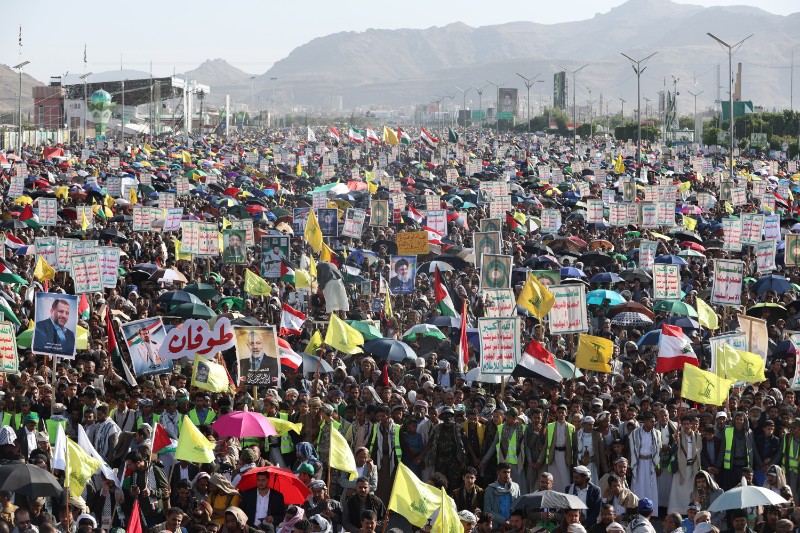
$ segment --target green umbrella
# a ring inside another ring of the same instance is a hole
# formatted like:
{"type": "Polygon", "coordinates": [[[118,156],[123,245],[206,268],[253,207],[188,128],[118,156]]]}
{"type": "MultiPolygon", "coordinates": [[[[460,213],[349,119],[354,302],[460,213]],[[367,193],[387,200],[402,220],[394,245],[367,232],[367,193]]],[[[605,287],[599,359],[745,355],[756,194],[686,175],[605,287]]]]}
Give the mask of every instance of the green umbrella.
{"type": "Polygon", "coordinates": [[[291,216],[293,215],[289,211],[284,208],[279,207],[275,207],[271,209],[272,214],[277,218],[279,218],[287,216],[291,216]]]}
{"type": "Polygon", "coordinates": [[[418,324],[407,330],[403,335],[403,340],[407,342],[417,342],[422,337],[426,336],[446,340],[447,338],[435,325],[429,324],[418,324]]]}
{"type": "Polygon", "coordinates": [[[19,334],[17,337],[17,347],[30,348],[32,344],[33,329],[27,329],[19,334]]]}
{"type": "Polygon", "coordinates": [[[582,372],[578,369],[571,363],[565,360],[556,358],[555,361],[557,370],[561,376],[565,379],[579,378],[583,376],[582,372]]]}
{"type": "Polygon", "coordinates": [[[7,272],[0,273],[0,282],[12,284],[25,284],[29,283],[18,275],[7,271],[7,272]]]}
{"type": "Polygon", "coordinates": [[[185,291],[195,295],[204,301],[212,298],[217,295],[217,290],[212,286],[208,284],[202,283],[192,283],[183,288],[185,291]]]}
{"type": "Polygon", "coordinates": [[[142,196],[146,196],[154,192],[155,192],[155,188],[154,188],[150,185],[140,183],[139,185],[139,189],[142,195],[142,196]]]}
{"type": "Polygon", "coordinates": [[[219,300],[217,304],[217,310],[220,310],[223,304],[226,303],[230,306],[231,309],[236,309],[242,311],[244,307],[244,302],[242,298],[234,297],[227,297],[219,300]]]}
{"type": "Polygon", "coordinates": [[[191,303],[184,303],[175,307],[170,313],[172,315],[187,319],[191,318],[207,320],[212,318],[217,315],[211,308],[203,304],[191,303]]]}
{"type": "Polygon", "coordinates": [[[630,231],[624,234],[625,238],[629,238],[627,239],[633,238],[637,238],[641,236],[641,233],[638,231],[630,231]]]}
{"type": "Polygon", "coordinates": [[[383,336],[378,328],[372,324],[368,322],[355,320],[346,320],[345,322],[352,327],[361,333],[365,340],[371,340],[379,338],[383,338],[383,336]]]}
{"type": "Polygon", "coordinates": [[[698,316],[696,310],[686,303],[678,300],[660,300],[653,306],[653,311],[659,311],[668,312],[673,314],[697,318],[698,316]]]}

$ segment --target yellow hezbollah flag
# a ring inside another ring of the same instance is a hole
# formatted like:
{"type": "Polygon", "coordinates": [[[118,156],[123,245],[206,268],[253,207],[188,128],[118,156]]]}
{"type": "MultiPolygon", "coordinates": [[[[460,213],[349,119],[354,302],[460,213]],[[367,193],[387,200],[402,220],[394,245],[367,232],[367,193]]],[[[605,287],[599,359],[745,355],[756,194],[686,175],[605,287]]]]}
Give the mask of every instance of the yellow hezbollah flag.
{"type": "Polygon", "coordinates": [[[694,231],[695,228],[697,224],[697,220],[690,217],[684,216],[683,217],[683,225],[690,231],[694,231]]]}
{"type": "Polygon", "coordinates": [[[214,461],[215,456],[214,452],[215,444],[209,441],[197,428],[187,415],[184,419],[175,453],[174,460],[183,460],[195,463],[210,463],[214,461]]]}
{"type": "Polygon", "coordinates": [[[59,199],[65,200],[65,202],[68,197],[69,189],[67,186],[61,186],[56,189],[55,194],[56,198],[59,199]]]}
{"type": "Polygon", "coordinates": [[[441,504],[431,530],[431,533],[460,533],[464,531],[454,503],[451,498],[447,495],[446,491],[442,486],[441,491],[441,504]]]}
{"type": "Polygon", "coordinates": [[[223,217],[222,222],[222,228],[223,230],[226,229],[231,226],[231,224],[229,220],[225,217],[223,217]]]}
{"type": "Polygon", "coordinates": [[[576,366],[583,369],[604,372],[611,372],[610,361],[613,355],[613,341],[600,337],[583,334],[580,333],[576,358],[576,366]]]}
{"type": "Polygon", "coordinates": [[[386,291],[385,294],[384,311],[386,318],[392,318],[393,316],[393,312],[389,291],[386,291]]]}
{"type": "Polygon", "coordinates": [[[316,355],[316,353],[323,344],[322,338],[319,330],[316,330],[312,335],[312,336],[303,353],[310,355],[316,355]]]}
{"type": "Polygon", "coordinates": [[[767,381],[764,373],[765,363],[761,356],[750,352],[735,349],[727,344],[723,344],[721,352],[717,359],[717,372],[721,377],[745,382],[754,383],[767,381]]]}
{"type": "Polygon", "coordinates": [[[195,387],[213,392],[228,392],[231,384],[225,367],[219,364],[196,355],[194,361],[192,374],[191,385],[195,387]]]}
{"type": "Polygon", "coordinates": [[[309,255],[309,266],[308,271],[310,275],[316,278],[317,276],[317,271],[316,262],[313,257],[313,256],[309,255]]]}
{"type": "Polygon", "coordinates": [[[40,281],[49,280],[53,280],[56,273],[54,269],[44,260],[43,256],[40,255],[37,260],[34,272],[34,277],[40,281]]]}
{"type": "Polygon", "coordinates": [[[182,154],[182,158],[183,162],[187,164],[191,163],[191,154],[187,151],[183,151],[182,154]]]}
{"type": "Polygon", "coordinates": [[[136,204],[138,201],[136,190],[134,187],[130,187],[129,192],[129,198],[130,204],[136,204]]]}
{"type": "Polygon", "coordinates": [[[90,455],[81,448],[77,443],[70,439],[66,439],[66,468],[64,486],[65,488],[72,489],[74,494],[81,492],[93,474],[100,467],[101,462],[90,455]]]}
{"type": "Polygon", "coordinates": [[[316,217],[314,208],[310,209],[304,232],[304,235],[308,243],[314,251],[319,254],[322,250],[323,240],[321,230],[316,217]]]}
{"type": "Polygon", "coordinates": [[[192,261],[192,254],[181,253],[181,247],[182,245],[180,240],[176,239],[174,241],[175,248],[176,260],[187,260],[192,261]]]}
{"type": "Polygon", "coordinates": [[[374,171],[365,171],[364,175],[368,188],[368,192],[371,194],[377,194],[378,186],[374,183],[375,175],[374,171]]]}
{"type": "Polygon", "coordinates": [[[353,453],[343,435],[336,429],[331,429],[330,433],[331,437],[329,452],[329,466],[341,471],[350,473],[349,480],[355,480],[358,476],[356,462],[353,453]]]}
{"type": "Polygon", "coordinates": [[[625,172],[625,167],[623,159],[621,155],[620,154],[615,162],[615,173],[620,174],[624,174],[625,172]]]}
{"type": "Polygon", "coordinates": [[[324,343],[342,352],[349,354],[354,354],[362,351],[360,346],[364,344],[363,334],[343,321],[335,314],[331,313],[324,343]]]}
{"type": "Polygon", "coordinates": [[[691,181],[687,181],[681,183],[678,188],[678,191],[683,192],[690,190],[692,185],[691,181]]]}
{"type": "Polygon", "coordinates": [[[88,229],[89,225],[85,212],[81,211],[81,228],[84,232],[88,229]]]}
{"type": "Polygon", "coordinates": [[[333,257],[333,252],[323,241],[321,250],[319,252],[320,261],[327,262],[331,262],[333,257]]]}
{"type": "Polygon", "coordinates": [[[442,493],[434,487],[421,481],[406,465],[401,462],[397,466],[394,483],[387,507],[403,516],[414,526],[423,527],[431,514],[442,504],[442,493]]]}
{"type": "Polygon", "coordinates": [[[532,313],[531,314],[540,319],[546,315],[554,305],[555,300],[554,296],[534,275],[529,273],[525,283],[516,303],[532,313]]]}
{"type": "Polygon", "coordinates": [[[705,327],[711,330],[715,330],[719,328],[718,316],[709,305],[699,298],[696,298],[697,306],[698,320],[701,326],[705,327]]]}
{"type": "Polygon", "coordinates": [[[295,269],[295,289],[307,288],[311,288],[311,277],[308,271],[300,269],[295,269]]]}
{"type": "Polygon", "coordinates": [[[399,145],[400,143],[398,138],[395,132],[386,126],[384,126],[383,133],[382,138],[383,136],[383,142],[390,145],[399,145]]]}
{"type": "Polygon", "coordinates": [[[247,268],[245,272],[244,291],[250,295],[263,296],[268,296],[271,292],[271,287],[268,282],[247,268]]]}
{"type": "Polygon", "coordinates": [[[685,363],[683,373],[682,391],[681,396],[686,399],[701,403],[721,406],[727,398],[733,381],[703,370],[691,364],[685,363]]]}
{"type": "Polygon", "coordinates": [[[290,431],[293,431],[299,435],[302,430],[302,423],[294,423],[278,418],[269,417],[265,417],[273,426],[277,432],[277,434],[282,436],[286,434],[290,431]]]}

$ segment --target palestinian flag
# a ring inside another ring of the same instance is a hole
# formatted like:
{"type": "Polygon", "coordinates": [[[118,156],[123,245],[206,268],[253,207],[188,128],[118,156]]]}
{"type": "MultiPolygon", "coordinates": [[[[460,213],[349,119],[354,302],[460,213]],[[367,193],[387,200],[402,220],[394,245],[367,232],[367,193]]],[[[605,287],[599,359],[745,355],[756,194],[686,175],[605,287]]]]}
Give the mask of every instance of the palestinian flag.
{"type": "Polygon", "coordinates": [[[30,204],[26,205],[22,212],[19,216],[19,220],[23,222],[30,227],[35,229],[43,227],[39,223],[38,217],[34,213],[32,208],[30,204]]]}
{"type": "Polygon", "coordinates": [[[177,445],[177,441],[170,438],[163,426],[159,423],[156,423],[156,426],[152,441],[152,452],[157,454],[170,453],[176,451],[177,445]]]}
{"type": "Polygon", "coordinates": [[[286,340],[279,337],[277,340],[280,360],[280,364],[291,368],[297,370],[303,361],[303,357],[294,351],[286,340]]]}
{"type": "Polygon", "coordinates": [[[300,335],[302,332],[303,325],[306,319],[306,315],[300,311],[296,310],[286,303],[283,303],[282,308],[282,317],[279,331],[279,335],[283,336],[288,335],[300,335]]]}
{"type": "Polygon", "coordinates": [[[136,386],[136,381],[123,359],[119,349],[111,320],[111,311],[107,307],[106,318],[107,350],[111,360],[114,370],[119,376],[123,376],[128,383],[132,386],[136,386]]]}
{"type": "Polygon", "coordinates": [[[511,231],[515,231],[520,234],[524,234],[528,232],[525,227],[517,220],[514,217],[511,213],[507,212],[506,215],[506,221],[511,231]]]}
{"type": "Polygon", "coordinates": [[[433,148],[437,146],[439,141],[438,139],[430,134],[423,128],[421,128],[420,139],[431,147],[433,148]]]}
{"type": "Polygon", "coordinates": [[[451,143],[457,144],[459,140],[458,134],[451,128],[448,128],[448,142],[451,143]]]}
{"type": "Polygon", "coordinates": [[[364,135],[358,130],[351,127],[349,128],[348,137],[351,142],[362,144],[364,143],[364,135]]]}
{"type": "Polygon", "coordinates": [[[367,126],[366,131],[366,140],[375,143],[380,144],[381,140],[373,129],[367,126]]]}
{"type": "Polygon", "coordinates": [[[405,132],[399,127],[398,127],[397,131],[397,135],[401,144],[408,145],[412,144],[412,141],[409,135],[405,132]]]}
{"type": "Polygon", "coordinates": [[[434,274],[434,291],[435,303],[440,312],[444,316],[448,316],[460,318],[459,313],[458,314],[448,291],[441,280],[439,269],[436,266],[434,274]]]}
{"type": "Polygon", "coordinates": [[[12,284],[26,284],[28,283],[25,279],[18,275],[11,269],[7,267],[5,262],[0,262],[0,282],[12,284]]]}
{"type": "Polygon", "coordinates": [[[337,144],[340,140],[340,134],[336,128],[332,126],[329,126],[329,137],[337,144]]]}
{"type": "Polygon", "coordinates": [[[289,266],[285,260],[282,260],[281,263],[279,280],[281,281],[295,283],[295,274],[294,269],[289,266]]]}
{"type": "Polygon", "coordinates": [[[82,294],[79,302],[78,309],[79,317],[84,320],[88,320],[90,317],[90,310],[88,300],[85,294],[82,294]]]}

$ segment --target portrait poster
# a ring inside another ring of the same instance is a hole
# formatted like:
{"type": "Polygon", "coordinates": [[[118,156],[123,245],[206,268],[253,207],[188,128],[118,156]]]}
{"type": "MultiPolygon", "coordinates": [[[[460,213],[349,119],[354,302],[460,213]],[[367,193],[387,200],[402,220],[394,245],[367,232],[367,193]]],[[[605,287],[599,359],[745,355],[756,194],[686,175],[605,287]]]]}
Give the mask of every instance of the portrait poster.
{"type": "Polygon", "coordinates": [[[298,208],[293,208],[292,228],[294,235],[298,236],[302,236],[304,233],[305,227],[308,219],[308,215],[311,208],[307,207],[302,207],[298,208]]]}
{"type": "Polygon", "coordinates": [[[500,317],[496,318],[478,318],[478,330],[482,355],[481,360],[481,374],[490,375],[509,375],[514,369],[518,361],[520,350],[519,317],[500,317]]]}
{"type": "Polygon", "coordinates": [[[388,200],[371,200],[370,205],[370,226],[377,227],[388,227],[389,221],[389,209],[388,200]]]}
{"type": "Polygon", "coordinates": [[[483,289],[484,304],[484,308],[488,317],[511,317],[516,316],[516,299],[512,289],[483,289]]]}
{"type": "Polygon", "coordinates": [[[262,254],[261,269],[261,276],[265,278],[279,278],[281,271],[281,262],[290,258],[290,236],[278,236],[270,235],[268,236],[262,236],[261,243],[262,254]]]}
{"type": "Polygon", "coordinates": [[[15,326],[9,322],[0,322],[0,373],[5,374],[11,374],[15,375],[19,373],[17,348],[15,332],[15,326]]]}
{"type": "Polygon", "coordinates": [[[36,292],[35,297],[35,323],[32,340],[32,351],[37,354],[55,356],[70,359],[74,359],[77,347],[76,342],[77,332],[79,296],[42,292],[36,292]]]}
{"type": "Polygon", "coordinates": [[[711,297],[711,303],[719,305],[733,306],[737,306],[741,305],[741,294],[744,275],[744,265],[742,261],[736,260],[730,260],[716,259],[714,263],[714,274],[711,297]]]}
{"type": "Polygon", "coordinates": [[[747,351],[760,355],[766,364],[769,347],[769,340],[767,324],[766,320],[758,318],[740,314],[738,318],[741,331],[746,335],[748,346],[747,351]]]}
{"type": "Polygon", "coordinates": [[[585,284],[575,284],[559,285],[547,287],[555,298],[554,304],[549,313],[550,328],[551,334],[563,334],[588,332],[588,317],[585,284]]]}
{"type": "Polygon", "coordinates": [[[229,229],[222,230],[223,246],[223,251],[222,255],[224,263],[243,264],[247,262],[246,237],[246,231],[242,230],[229,229]]]}
{"type": "Polygon", "coordinates": [[[173,360],[162,358],[159,353],[166,336],[164,325],[161,317],[152,317],[123,324],[121,328],[131,359],[133,371],[136,376],[143,376],[171,372],[173,365],[173,360]]]}
{"type": "Polygon", "coordinates": [[[473,235],[473,252],[477,263],[476,268],[481,269],[482,254],[502,254],[502,236],[500,232],[475,232],[473,235]]]}
{"type": "Polygon", "coordinates": [[[493,289],[510,288],[513,261],[513,257],[509,255],[493,254],[487,254],[481,255],[480,289],[488,288],[493,289]]]}
{"type": "Polygon", "coordinates": [[[394,295],[403,294],[414,294],[417,263],[417,259],[416,255],[393,255],[390,259],[389,285],[390,293],[394,295]]]}
{"type": "Polygon", "coordinates": [[[561,279],[560,270],[531,270],[530,274],[537,278],[538,281],[543,285],[548,288],[553,285],[558,285],[561,283],[561,279]]]}
{"type": "Polygon", "coordinates": [[[270,385],[278,381],[280,372],[279,355],[276,330],[274,326],[236,326],[234,330],[236,339],[236,351],[239,368],[238,376],[240,381],[244,379],[245,383],[252,386],[263,385],[270,385]]]}
{"type": "Polygon", "coordinates": [[[246,235],[246,240],[245,244],[247,247],[251,247],[255,246],[254,225],[252,219],[244,219],[240,220],[231,220],[231,224],[230,229],[236,230],[245,231],[246,235]]]}
{"type": "Polygon", "coordinates": [[[796,266],[800,265],[800,235],[794,234],[787,234],[785,237],[785,243],[784,258],[785,266],[796,266]]]}
{"type": "Polygon", "coordinates": [[[485,218],[479,220],[479,229],[481,232],[500,231],[502,230],[502,220],[499,218],[485,218]]]}

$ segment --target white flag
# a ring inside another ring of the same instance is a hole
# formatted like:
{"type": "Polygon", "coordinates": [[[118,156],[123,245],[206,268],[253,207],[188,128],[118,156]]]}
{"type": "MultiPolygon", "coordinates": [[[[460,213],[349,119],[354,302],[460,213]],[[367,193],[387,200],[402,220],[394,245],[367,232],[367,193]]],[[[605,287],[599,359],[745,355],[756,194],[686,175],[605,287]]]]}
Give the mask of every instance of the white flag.
{"type": "Polygon", "coordinates": [[[53,469],[56,469],[64,471],[66,470],[66,436],[63,428],[61,424],[57,424],[57,432],[53,460],[53,469]]]}
{"type": "Polygon", "coordinates": [[[316,137],[315,132],[309,127],[311,126],[307,126],[307,141],[310,142],[316,142],[316,137]]]}
{"type": "Polygon", "coordinates": [[[118,487],[120,486],[117,478],[113,470],[96,450],[87,435],[83,426],[79,424],[78,429],[78,444],[82,449],[90,454],[94,458],[100,461],[100,469],[105,477],[108,479],[113,479],[118,487]]]}

